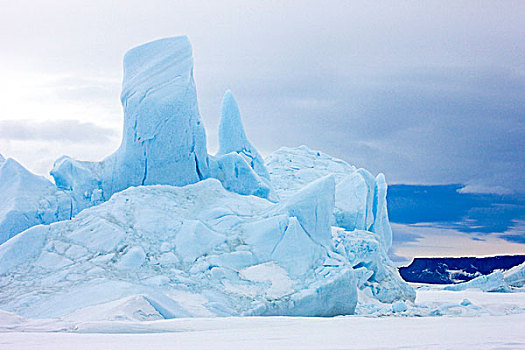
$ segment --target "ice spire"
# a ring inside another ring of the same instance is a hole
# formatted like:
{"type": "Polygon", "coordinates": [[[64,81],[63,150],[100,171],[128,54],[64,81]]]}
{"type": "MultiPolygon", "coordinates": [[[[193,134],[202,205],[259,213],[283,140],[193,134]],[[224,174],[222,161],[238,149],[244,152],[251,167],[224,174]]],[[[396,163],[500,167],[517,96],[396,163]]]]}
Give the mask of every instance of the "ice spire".
{"type": "Polygon", "coordinates": [[[205,133],[198,110],[196,89],[193,77],[193,62],[191,45],[187,37],[181,36],[153,41],[131,49],[124,57],[124,76],[121,100],[124,110],[124,128],[122,144],[119,149],[106,163],[111,163],[111,172],[105,174],[104,185],[106,194],[122,190],[130,186],[154,184],[185,185],[202,180],[207,174],[207,157],[205,133]]]}
{"type": "Polygon", "coordinates": [[[224,155],[230,153],[235,152],[242,156],[258,175],[266,179],[270,179],[268,173],[264,165],[264,161],[258,152],[247,139],[241,119],[241,115],[236,101],[231,91],[227,90],[222,100],[221,117],[219,127],[219,149],[218,156],[224,155]]]}

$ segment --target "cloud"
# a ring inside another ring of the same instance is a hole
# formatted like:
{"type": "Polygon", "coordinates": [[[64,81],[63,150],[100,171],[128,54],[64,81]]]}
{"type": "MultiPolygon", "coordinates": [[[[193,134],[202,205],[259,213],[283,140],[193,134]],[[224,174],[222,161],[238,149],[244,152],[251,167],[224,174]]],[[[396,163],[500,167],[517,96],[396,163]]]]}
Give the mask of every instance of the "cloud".
{"type": "Polygon", "coordinates": [[[508,230],[502,234],[501,233],[500,237],[510,242],[525,244],[525,219],[524,218],[520,219],[514,220],[514,225],[508,230]]]}
{"type": "Polygon", "coordinates": [[[247,98],[239,97],[239,104],[245,112],[248,131],[257,143],[270,150],[278,142],[293,145],[308,144],[375,172],[384,172],[389,180],[398,183],[425,183],[429,184],[464,183],[500,192],[525,192],[525,184],[520,180],[525,164],[525,113],[525,77],[509,76],[505,71],[489,73],[486,68],[440,69],[429,67],[419,68],[417,74],[400,71],[395,74],[380,71],[357,77],[352,82],[358,81],[358,86],[339,78],[320,80],[297,76],[295,81],[278,89],[278,98],[274,97],[275,89],[259,85],[257,95],[247,98]],[[300,107],[292,102],[296,99],[294,85],[311,86],[311,90],[299,93],[325,100],[326,91],[331,91],[330,83],[340,90],[332,94],[331,108],[300,107]],[[264,110],[265,119],[254,120],[264,110]]]}
{"type": "Polygon", "coordinates": [[[105,105],[109,104],[114,105],[118,103],[118,96],[115,92],[120,90],[120,80],[102,77],[70,76],[57,79],[48,84],[47,88],[52,90],[58,99],[75,101],[77,102],[103,104],[105,105]],[[111,99],[115,101],[107,101],[111,99]]]}
{"type": "MultiPolygon", "coordinates": [[[[459,2],[427,2],[401,8],[394,3],[303,1],[299,12],[296,2],[281,3],[250,1],[190,2],[157,1],[153,4],[130,0],[124,11],[118,4],[100,0],[86,2],[72,0],[74,4],[66,8],[57,0],[38,3],[22,0],[5,5],[0,14],[0,46],[9,48],[0,59],[0,71],[24,72],[30,69],[51,74],[70,74],[83,77],[105,77],[112,82],[71,81],[55,88],[58,99],[46,111],[45,119],[66,119],[75,114],[66,108],[57,118],[56,107],[74,100],[92,107],[94,103],[108,106],[112,112],[96,111],[98,125],[111,118],[117,124],[119,82],[123,53],[133,46],[159,37],[188,34],[193,43],[199,104],[209,137],[210,149],[215,149],[220,100],[225,89],[231,88],[238,99],[248,135],[264,155],[284,145],[293,146],[306,144],[375,172],[385,172],[388,182],[427,184],[461,183],[469,185],[472,191],[525,192],[525,182],[521,181],[525,162],[525,28],[522,24],[525,5],[519,2],[499,3],[496,12],[492,2],[481,2],[473,6],[459,2]],[[106,92],[113,100],[104,100],[106,92]]],[[[17,113],[22,103],[16,103],[10,112],[17,113]]],[[[22,100],[27,100],[28,91],[23,90],[22,100]]],[[[4,118],[19,118],[4,112],[4,118]]],[[[12,83],[4,81],[3,85],[11,89],[12,83]]]]}
{"type": "Polygon", "coordinates": [[[115,130],[97,125],[89,122],[81,122],[77,120],[52,120],[44,122],[37,122],[30,120],[0,120],[0,139],[8,140],[27,141],[35,141],[35,140],[52,142],[84,144],[105,143],[112,141],[118,134],[115,130]]]}
{"type": "MultiPolygon", "coordinates": [[[[524,245],[517,241],[510,240],[504,236],[508,233],[489,235],[483,234],[473,235],[473,233],[465,233],[452,228],[436,227],[432,224],[427,223],[406,225],[393,223],[392,227],[394,234],[394,241],[389,255],[393,256],[399,262],[407,261],[414,257],[428,257],[481,256],[491,256],[505,254],[522,254],[524,245]],[[412,235],[417,238],[412,241],[408,240],[400,241],[395,240],[398,233],[405,235],[412,235]]],[[[508,234],[516,234],[518,238],[521,233],[515,232],[511,229],[508,234]]]]}
{"type": "MultiPolygon", "coordinates": [[[[516,223],[525,220],[525,202],[521,195],[497,194],[480,194],[463,192],[461,185],[426,186],[420,185],[390,185],[387,198],[390,221],[394,223],[409,224],[431,223],[435,228],[454,229],[464,233],[483,234],[489,235],[503,233],[510,234],[510,230],[515,233],[525,237],[525,225],[517,226],[516,223]]],[[[515,242],[517,238],[508,236],[515,242]]]]}
{"type": "Polygon", "coordinates": [[[520,243],[521,244],[525,244],[525,237],[522,235],[524,234],[503,234],[505,235],[501,235],[500,237],[510,242],[520,243]]]}
{"type": "Polygon", "coordinates": [[[390,255],[399,262],[403,262],[409,258],[418,255],[422,256],[430,254],[457,255],[479,254],[490,255],[523,251],[525,242],[525,203],[520,196],[489,194],[476,194],[459,192],[461,185],[429,186],[391,185],[387,197],[390,220],[393,232],[393,243],[390,255]]]}

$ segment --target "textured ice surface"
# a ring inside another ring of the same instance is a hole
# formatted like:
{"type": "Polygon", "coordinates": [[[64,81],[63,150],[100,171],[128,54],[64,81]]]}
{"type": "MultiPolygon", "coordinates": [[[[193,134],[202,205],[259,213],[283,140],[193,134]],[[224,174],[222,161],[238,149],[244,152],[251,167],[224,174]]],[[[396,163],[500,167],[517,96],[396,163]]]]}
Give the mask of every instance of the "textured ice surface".
{"type": "Polygon", "coordinates": [[[367,171],[363,169],[357,169],[343,161],[329,156],[321,152],[311,150],[305,146],[294,148],[283,147],[272,154],[264,161],[270,174],[271,182],[276,192],[283,200],[301,188],[315,180],[328,175],[333,175],[336,185],[334,216],[336,225],[350,231],[355,230],[366,230],[378,234],[385,249],[389,250],[392,240],[392,233],[388,219],[386,204],[386,196],[387,188],[384,175],[380,174],[375,178],[367,171]]]}
{"type": "Polygon", "coordinates": [[[336,250],[348,257],[350,263],[355,270],[358,282],[358,288],[361,290],[367,290],[372,294],[374,298],[384,303],[391,303],[397,300],[409,300],[414,301],[415,297],[415,291],[400,276],[397,270],[392,264],[378,235],[367,231],[353,231],[349,232],[338,228],[334,228],[334,235],[336,250]]]}
{"type": "Polygon", "coordinates": [[[504,273],[504,279],[507,284],[513,287],[517,287],[519,288],[524,286],[525,284],[525,263],[516,266],[508,270],[504,273]]]}
{"type": "Polygon", "coordinates": [[[224,187],[230,191],[244,195],[255,195],[262,198],[267,198],[276,201],[272,193],[272,189],[267,180],[259,176],[243,156],[235,152],[231,152],[222,156],[212,157],[211,155],[209,159],[210,169],[209,167],[210,177],[218,179],[222,183],[224,187]]]}
{"type": "Polygon", "coordinates": [[[68,320],[98,321],[102,320],[107,321],[150,321],[164,319],[164,318],[156,309],[148,299],[148,298],[142,295],[135,295],[117,300],[80,309],[68,315],[63,319],[68,320]]]}
{"type": "Polygon", "coordinates": [[[10,286],[0,289],[0,308],[14,311],[30,317],[51,317],[65,315],[80,309],[142,294],[163,318],[196,316],[259,315],[327,316],[353,313],[358,301],[362,304],[368,300],[358,300],[357,289],[379,302],[413,301],[415,296],[412,288],[402,280],[388,258],[380,237],[372,232],[331,228],[335,189],[333,176],[327,176],[314,181],[276,205],[255,196],[243,196],[225,190],[218,180],[210,179],[183,187],[159,186],[140,186],[115,194],[109,201],[83,211],[74,219],[46,226],[33,227],[0,246],[0,286],[10,286]]]}
{"type": "Polygon", "coordinates": [[[335,202],[335,183],[333,175],[329,175],[314,181],[281,202],[278,207],[278,210],[286,212],[291,216],[297,217],[306,233],[314,240],[329,247],[332,243],[331,227],[333,222],[333,213],[335,202]]]}
{"type": "Polygon", "coordinates": [[[86,208],[100,203],[104,200],[102,186],[102,173],[103,163],[83,161],[78,161],[66,156],[63,156],[56,160],[50,174],[53,176],[57,188],[69,193],[72,198],[72,213],[74,214],[86,208]]]}
{"type": "MultiPolygon", "coordinates": [[[[286,315],[325,316],[353,313],[357,302],[356,281],[352,267],[346,257],[333,251],[327,244],[320,244],[315,237],[323,237],[325,227],[311,223],[309,218],[292,216],[289,206],[282,206],[254,196],[242,196],[225,190],[218,180],[208,179],[186,187],[146,186],[131,188],[116,194],[107,202],[85,210],[72,220],[32,228],[0,246],[0,286],[10,286],[0,289],[0,308],[33,317],[48,317],[64,315],[81,308],[137,295],[144,295],[159,313],[167,318],[207,315],[286,315]],[[199,299],[198,308],[193,304],[199,299]],[[35,296],[31,291],[40,291],[35,296]]],[[[331,203],[313,200],[303,203],[301,210],[332,214],[322,207],[331,203]]],[[[307,193],[319,197],[326,196],[309,188],[307,193]]],[[[327,190],[324,186],[318,186],[317,191],[327,190]]]]}
{"type": "Polygon", "coordinates": [[[19,233],[32,226],[44,223],[49,223],[60,220],[69,219],[71,216],[71,199],[68,193],[58,191],[50,181],[43,177],[35,175],[30,172],[17,162],[11,158],[4,160],[2,156],[0,160],[0,244],[19,233]]]}
{"type": "Polygon", "coordinates": [[[107,197],[113,193],[132,186],[154,184],[186,185],[203,179],[207,174],[207,155],[204,128],[201,121],[197,103],[196,87],[193,78],[193,62],[191,45],[187,37],[174,37],[155,41],[134,48],[127,52],[124,58],[124,76],[121,99],[124,110],[124,127],[122,143],[119,149],[105,161],[103,184],[104,193],[107,197]]]}

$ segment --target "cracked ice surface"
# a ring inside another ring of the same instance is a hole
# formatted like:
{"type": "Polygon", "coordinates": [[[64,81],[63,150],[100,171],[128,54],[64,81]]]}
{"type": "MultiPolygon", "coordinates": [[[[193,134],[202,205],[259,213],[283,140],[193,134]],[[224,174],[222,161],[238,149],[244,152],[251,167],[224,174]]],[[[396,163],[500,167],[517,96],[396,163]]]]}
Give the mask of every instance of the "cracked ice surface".
{"type": "MultiPolygon", "coordinates": [[[[72,220],[29,229],[0,247],[0,261],[9,263],[0,264],[0,308],[31,317],[50,317],[61,316],[82,308],[135,295],[143,295],[164,318],[212,315],[284,315],[327,316],[353,313],[357,300],[356,280],[348,259],[328,246],[320,244],[322,230],[307,232],[302,228],[309,226],[303,217],[290,216],[291,203],[286,209],[254,196],[243,196],[226,191],[217,180],[209,179],[186,187],[148,186],[132,188],[114,195],[108,202],[85,210],[72,220]],[[196,299],[200,300],[198,309],[193,303],[196,299]]],[[[312,210],[326,210],[318,207],[331,203],[311,201],[312,210]]],[[[330,229],[326,222],[322,222],[323,230],[330,229]]],[[[311,210],[300,204],[300,210],[311,210]]]]}

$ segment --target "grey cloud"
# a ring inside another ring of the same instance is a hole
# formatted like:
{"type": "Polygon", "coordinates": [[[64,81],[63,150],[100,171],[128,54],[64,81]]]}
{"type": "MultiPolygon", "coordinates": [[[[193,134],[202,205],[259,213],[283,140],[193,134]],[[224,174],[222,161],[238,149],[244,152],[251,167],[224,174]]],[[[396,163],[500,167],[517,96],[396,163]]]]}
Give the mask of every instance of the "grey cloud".
{"type": "MultiPolygon", "coordinates": [[[[368,168],[375,172],[382,171],[386,173],[390,181],[401,183],[449,183],[460,182],[498,188],[505,187],[514,191],[525,191],[525,187],[521,180],[525,162],[525,113],[525,77],[507,70],[483,67],[443,67],[439,69],[435,67],[418,67],[417,72],[375,72],[351,81],[334,77],[324,80],[298,73],[295,79],[282,79],[283,85],[277,87],[272,81],[253,81],[250,89],[235,89],[249,135],[258,146],[268,152],[282,145],[306,144],[340,157],[356,165],[368,168]],[[303,105],[295,103],[300,96],[305,96],[310,103],[303,105]],[[338,86],[338,91],[333,91],[332,85],[338,86]]],[[[207,110],[203,107],[203,114],[207,116],[207,110]]]]}
{"type": "Polygon", "coordinates": [[[117,105],[119,96],[118,93],[121,84],[119,80],[100,77],[89,78],[80,76],[70,76],[64,78],[58,79],[49,84],[49,88],[53,90],[54,93],[58,98],[67,100],[106,104],[117,105]]]}
{"type": "Polygon", "coordinates": [[[407,243],[416,243],[425,237],[412,231],[414,230],[407,229],[407,225],[396,224],[392,224],[393,234],[393,239],[392,246],[389,251],[388,254],[390,258],[396,265],[401,266],[406,266],[410,264],[412,257],[402,256],[396,251],[407,243]]]}
{"type": "Polygon", "coordinates": [[[86,122],[80,122],[76,120],[60,120],[41,122],[37,122],[29,120],[0,120],[0,138],[8,140],[35,140],[56,142],[88,144],[97,143],[107,143],[119,135],[114,129],[102,127],[92,123],[86,122]]]}

